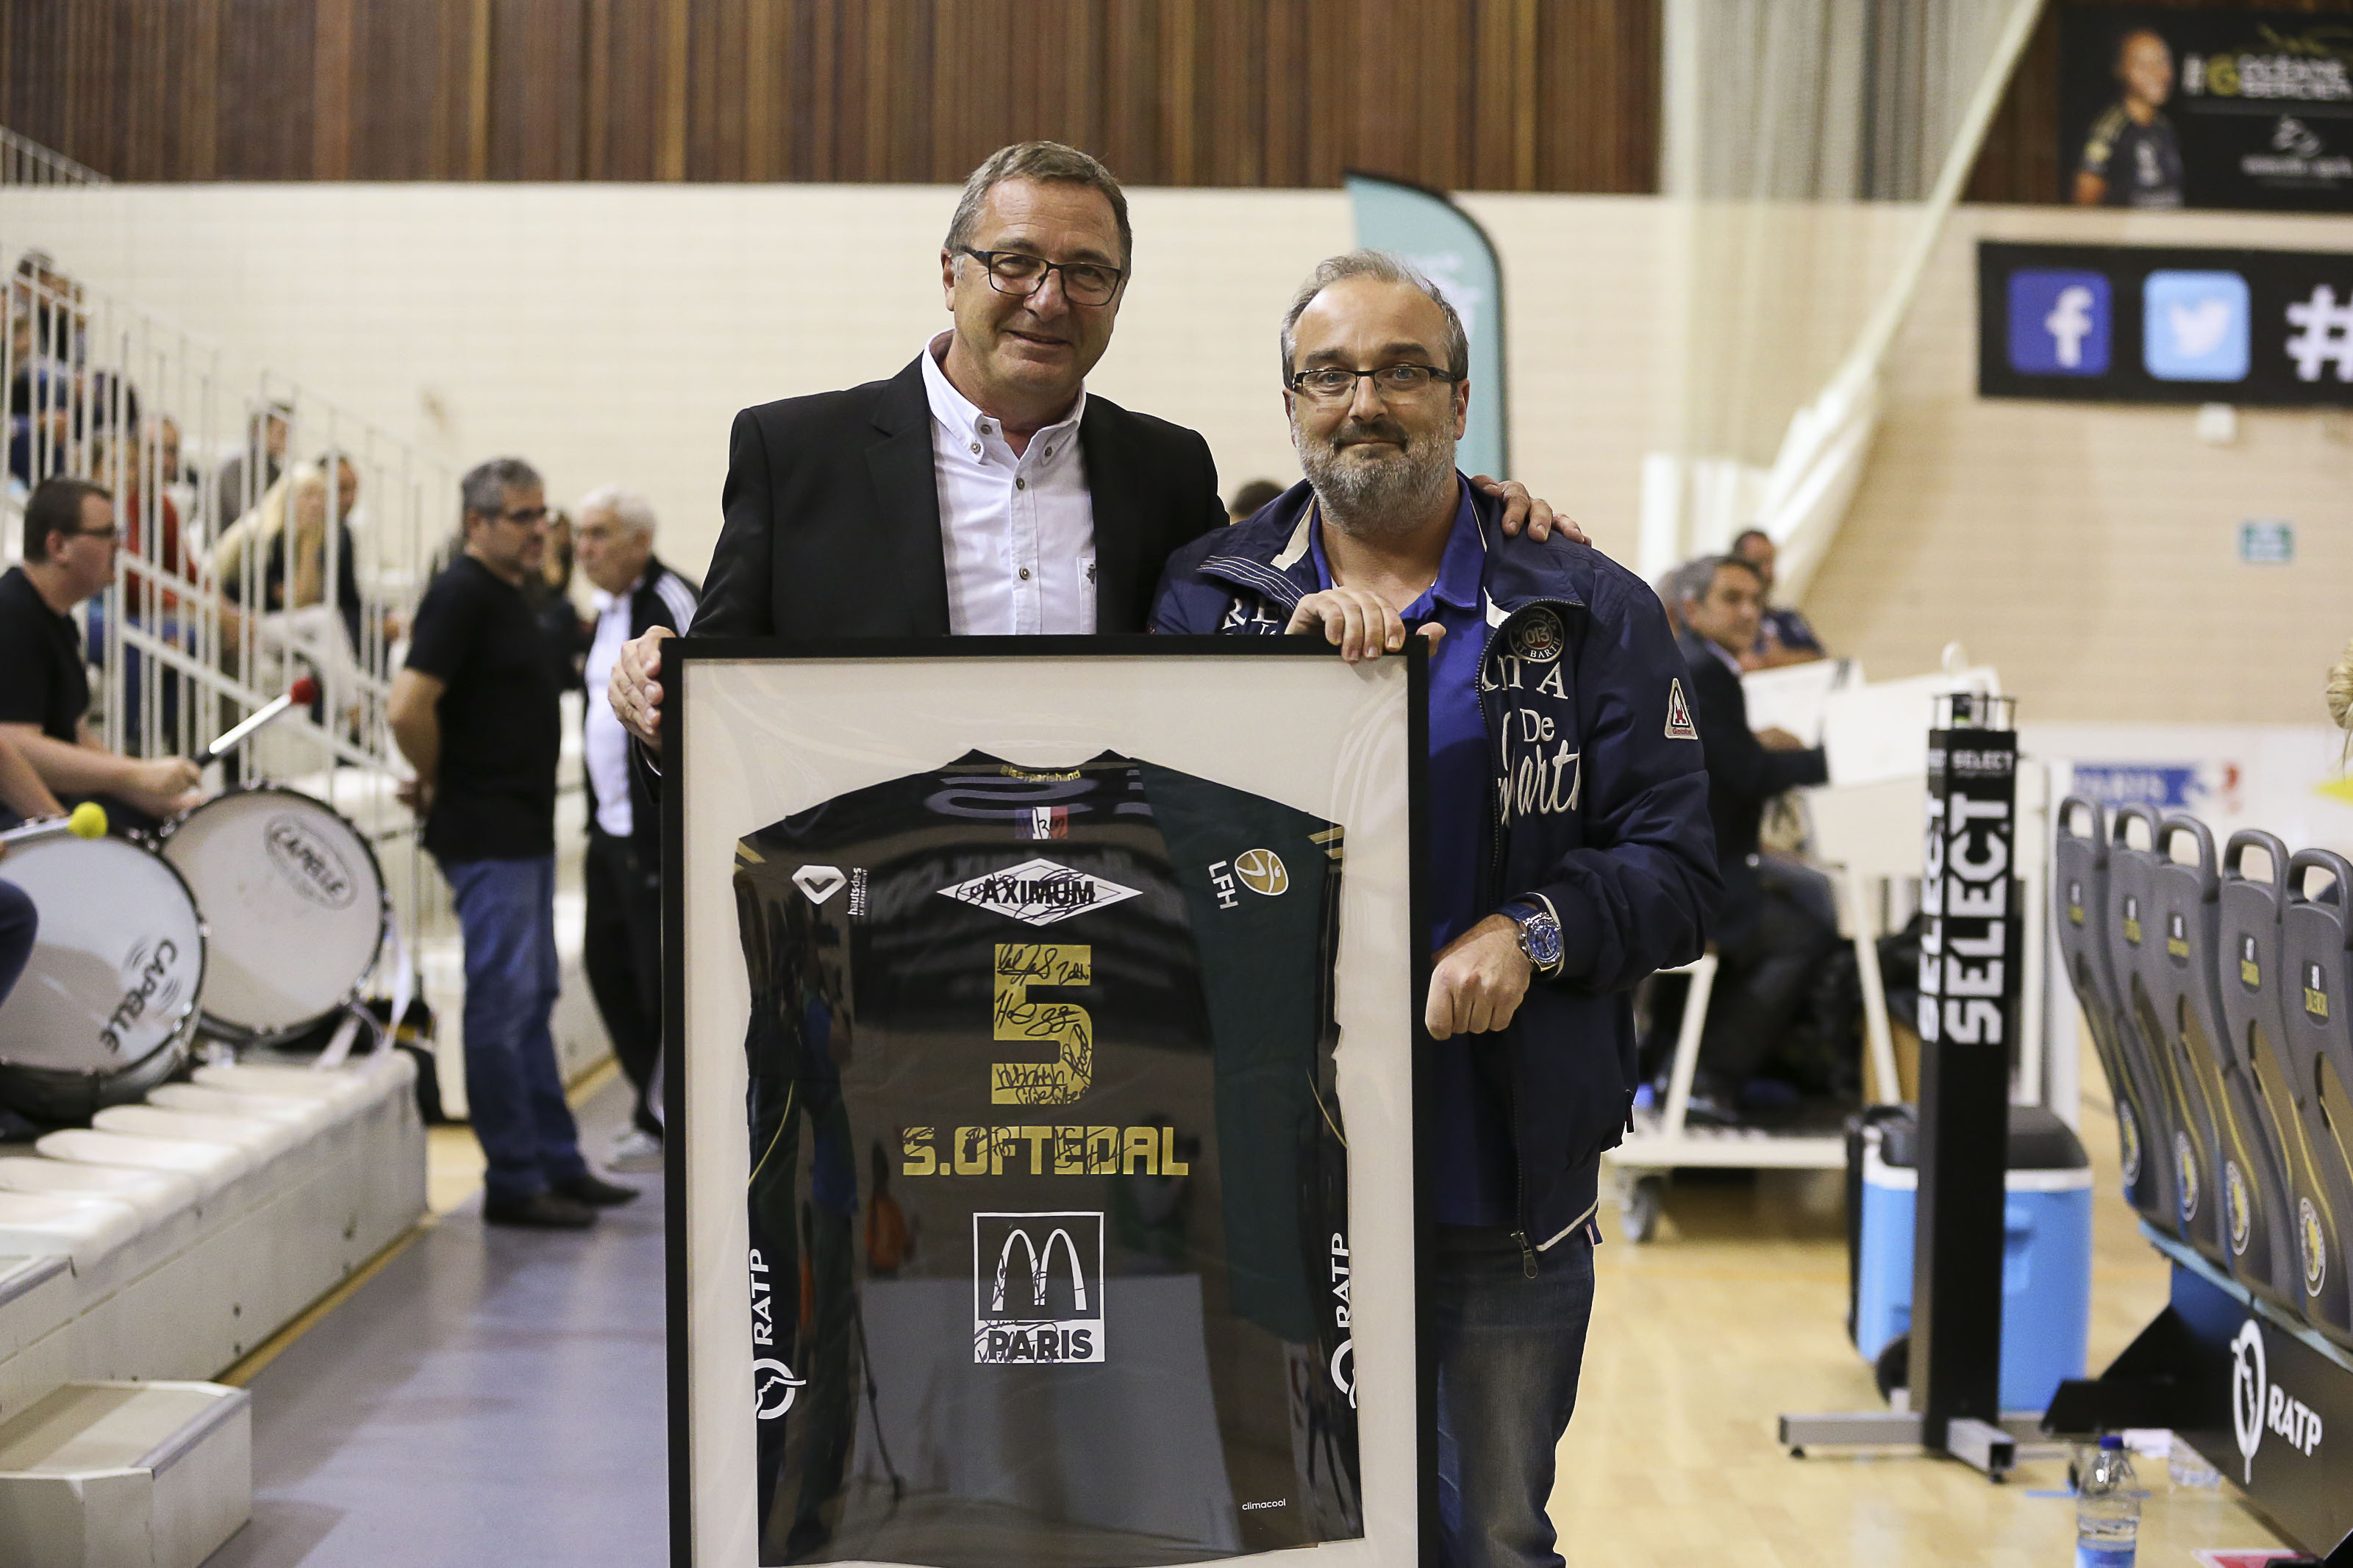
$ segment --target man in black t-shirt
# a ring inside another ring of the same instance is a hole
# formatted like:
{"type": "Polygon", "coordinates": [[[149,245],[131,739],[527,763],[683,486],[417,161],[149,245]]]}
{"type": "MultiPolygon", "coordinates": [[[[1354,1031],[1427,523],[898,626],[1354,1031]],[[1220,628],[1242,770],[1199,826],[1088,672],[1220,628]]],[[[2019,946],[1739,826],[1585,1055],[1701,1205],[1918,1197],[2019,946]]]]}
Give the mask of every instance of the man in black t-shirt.
{"type": "Polygon", "coordinates": [[[592,1224],[597,1207],[629,1201],[636,1192],[596,1178],[580,1154],[548,1024],[559,985],[554,923],[554,820],[560,726],[558,689],[544,635],[521,588],[544,555],[548,515],[540,475],[511,457],[481,463],[462,480],[465,550],[430,585],[415,616],[410,653],[390,695],[395,738],[417,774],[403,794],[423,818],[423,840],[452,888],[465,948],[464,1056],[470,1120],[487,1159],[484,1217],[493,1223],[575,1229],[592,1224]]]}
{"type": "Polygon", "coordinates": [[[111,584],[120,532],[108,490],[82,480],[52,477],[35,489],[25,505],[23,564],[0,576],[0,734],[15,745],[49,790],[69,801],[99,797],[118,826],[149,826],[194,802],[199,773],[194,763],[179,758],[136,759],[111,752],[101,745],[86,721],[90,696],[80,634],[69,612],[111,584]]]}

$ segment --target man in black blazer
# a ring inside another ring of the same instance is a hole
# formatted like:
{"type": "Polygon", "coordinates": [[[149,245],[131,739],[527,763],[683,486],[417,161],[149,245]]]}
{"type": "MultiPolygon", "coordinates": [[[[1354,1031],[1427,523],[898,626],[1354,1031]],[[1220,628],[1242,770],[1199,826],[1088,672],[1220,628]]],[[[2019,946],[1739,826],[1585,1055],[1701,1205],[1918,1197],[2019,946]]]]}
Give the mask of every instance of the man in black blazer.
{"type": "MultiPolygon", "coordinates": [[[[723,500],[724,521],[691,631],[699,636],[924,637],[970,633],[1140,633],[1166,560],[1180,545],[1227,521],[1209,450],[1199,434],[1086,393],[1083,379],[1107,348],[1131,267],[1132,237],[1124,194],[1108,170],[1088,154],[1054,142],[1024,142],[997,152],[968,180],[939,257],[953,327],[891,380],[747,408],[735,417],[723,500]]],[[[640,741],[655,742],[660,703],[659,628],[626,645],[608,685],[614,710],[640,741]]],[[[1505,527],[1583,534],[1523,489],[1481,480],[1509,500],[1505,527]]]]}
{"type": "Polygon", "coordinates": [[[1690,676],[1687,720],[1703,742],[1715,845],[1725,892],[1715,930],[1720,969],[1702,1040],[1696,1089],[1702,1098],[1728,1107],[1793,1018],[1817,970],[1838,941],[1834,924],[1825,921],[1819,901],[1760,862],[1759,826],[1767,801],[1791,788],[1828,782],[1825,753],[1777,729],[1750,731],[1738,658],[1757,644],[1766,587],[1755,565],[1736,555],[1695,562],[1673,579],[1683,631],[1679,641],[1690,676]]]}

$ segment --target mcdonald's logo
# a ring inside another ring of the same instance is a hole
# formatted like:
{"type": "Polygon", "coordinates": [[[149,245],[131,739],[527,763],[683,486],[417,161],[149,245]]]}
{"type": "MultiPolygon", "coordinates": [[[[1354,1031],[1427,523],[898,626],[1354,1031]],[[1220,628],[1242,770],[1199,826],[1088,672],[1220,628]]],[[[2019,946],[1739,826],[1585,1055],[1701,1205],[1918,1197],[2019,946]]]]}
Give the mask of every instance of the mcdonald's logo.
{"type": "Polygon", "coordinates": [[[1103,1278],[1104,1225],[1102,1212],[1062,1211],[1038,1213],[976,1213],[974,1216],[974,1359],[976,1363],[1100,1362],[1105,1360],[1103,1278]]]}

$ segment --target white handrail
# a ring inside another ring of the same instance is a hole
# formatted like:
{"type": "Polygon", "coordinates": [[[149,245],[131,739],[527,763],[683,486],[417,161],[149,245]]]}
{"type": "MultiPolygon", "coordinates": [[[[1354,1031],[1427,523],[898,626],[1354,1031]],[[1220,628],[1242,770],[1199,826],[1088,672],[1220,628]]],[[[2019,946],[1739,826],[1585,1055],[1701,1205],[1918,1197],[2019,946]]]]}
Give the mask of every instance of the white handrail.
{"type": "MultiPolygon", "coordinates": [[[[436,552],[456,531],[456,477],[403,437],[267,371],[233,381],[221,348],[70,277],[66,257],[26,251],[21,215],[0,210],[0,429],[9,461],[0,555],[14,555],[29,494],[53,477],[90,480],[110,491],[121,540],[112,584],[80,611],[95,675],[91,722],[111,750],[143,756],[193,755],[308,672],[318,679],[322,723],[296,711],[246,742],[229,763],[231,779],[302,778],[355,820],[357,830],[396,852],[383,867],[395,884],[408,952],[442,928],[447,902],[391,784],[409,773],[390,735],[388,699],[397,645],[436,552]]],[[[0,174],[13,153],[0,142],[0,174]]]]}
{"type": "Polygon", "coordinates": [[[0,185],[58,185],[98,186],[111,184],[108,177],[79,163],[15,132],[0,128],[0,185]]]}

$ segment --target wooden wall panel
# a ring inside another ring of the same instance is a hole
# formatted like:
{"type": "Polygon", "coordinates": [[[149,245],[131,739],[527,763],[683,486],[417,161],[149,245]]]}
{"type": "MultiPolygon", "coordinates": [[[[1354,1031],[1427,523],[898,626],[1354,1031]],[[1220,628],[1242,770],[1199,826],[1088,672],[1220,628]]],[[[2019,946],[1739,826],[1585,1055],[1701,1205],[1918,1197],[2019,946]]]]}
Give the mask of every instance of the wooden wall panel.
{"type": "Polygon", "coordinates": [[[957,182],[994,148],[1048,136],[1090,149],[1135,184],[1328,186],[1356,167],[1448,188],[1641,192],[1656,188],[1660,0],[0,0],[0,123],[121,180],[428,179],[957,182]]]}

